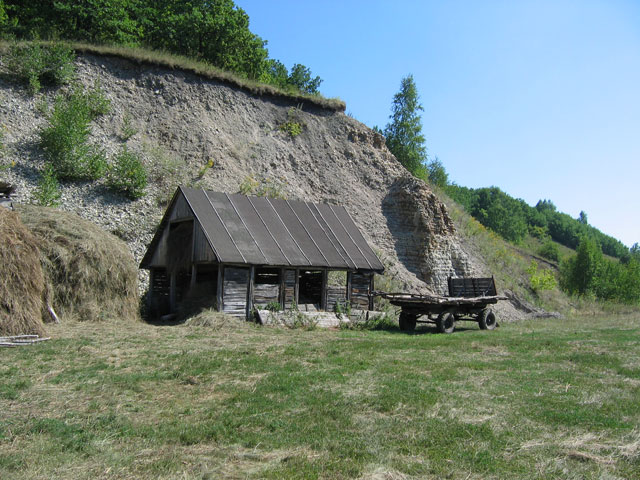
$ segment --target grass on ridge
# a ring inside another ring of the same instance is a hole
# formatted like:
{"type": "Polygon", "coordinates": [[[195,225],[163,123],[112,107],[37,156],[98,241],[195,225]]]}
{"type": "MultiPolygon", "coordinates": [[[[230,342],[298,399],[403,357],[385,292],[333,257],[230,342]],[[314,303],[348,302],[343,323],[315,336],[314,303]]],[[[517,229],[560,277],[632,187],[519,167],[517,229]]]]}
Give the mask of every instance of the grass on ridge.
{"type": "Polygon", "coordinates": [[[525,321],[487,332],[472,324],[452,335],[436,335],[428,328],[409,335],[396,330],[370,332],[323,330],[310,331],[269,328],[223,322],[215,329],[191,325],[175,327],[109,323],[73,323],[49,328],[54,340],[32,347],[0,350],[0,478],[397,478],[639,478],[640,469],[640,319],[636,316],[525,321]]]}

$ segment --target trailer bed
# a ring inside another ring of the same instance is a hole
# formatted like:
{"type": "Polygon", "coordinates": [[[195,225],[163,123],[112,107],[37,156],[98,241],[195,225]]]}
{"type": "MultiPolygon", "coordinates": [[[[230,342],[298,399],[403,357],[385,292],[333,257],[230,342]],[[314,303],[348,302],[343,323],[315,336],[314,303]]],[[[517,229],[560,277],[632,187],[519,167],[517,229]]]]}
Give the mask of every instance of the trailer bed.
{"type": "Polygon", "coordinates": [[[415,329],[416,323],[435,323],[441,333],[452,333],[455,327],[455,322],[461,320],[477,321],[481,329],[492,330],[497,324],[495,315],[489,306],[508,298],[504,296],[497,295],[494,278],[450,278],[448,282],[450,296],[445,296],[405,293],[374,292],[374,295],[387,299],[391,304],[401,308],[399,323],[402,330],[411,331],[415,329]]]}

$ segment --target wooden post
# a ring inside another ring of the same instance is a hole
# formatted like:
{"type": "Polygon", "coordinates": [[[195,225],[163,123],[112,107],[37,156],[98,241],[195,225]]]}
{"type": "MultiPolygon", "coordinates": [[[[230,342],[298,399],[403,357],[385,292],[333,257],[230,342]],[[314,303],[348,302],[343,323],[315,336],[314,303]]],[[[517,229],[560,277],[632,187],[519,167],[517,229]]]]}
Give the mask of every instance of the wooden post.
{"type": "Polygon", "coordinates": [[[346,295],[346,300],[349,304],[351,302],[352,294],[352,271],[348,271],[347,274],[346,295]]]}
{"type": "Polygon", "coordinates": [[[170,273],[170,282],[169,303],[169,307],[170,313],[174,313],[176,309],[177,289],[177,281],[175,272],[170,273]]]}
{"type": "Polygon", "coordinates": [[[249,269],[248,282],[247,290],[246,313],[246,318],[248,321],[251,317],[251,313],[253,309],[254,284],[255,270],[255,266],[251,265],[249,269]]]}
{"type": "Polygon", "coordinates": [[[197,270],[197,264],[193,263],[192,266],[190,284],[190,289],[192,289],[194,288],[196,284],[197,270]]]}
{"type": "Polygon", "coordinates": [[[323,269],[322,272],[321,296],[321,300],[320,309],[324,311],[326,310],[327,306],[327,299],[328,277],[328,269],[323,269]]]}
{"type": "Polygon", "coordinates": [[[146,301],[147,312],[151,312],[151,308],[153,304],[154,296],[154,288],[153,290],[154,281],[155,269],[151,268],[149,272],[149,286],[146,301]]]}
{"type": "Polygon", "coordinates": [[[216,297],[217,309],[218,313],[223,311],[223,292],[224,272],[224,268],[223,264],[218,264],[217,287],[216,297]]]}
{"type": "Polygon", "coordinates": [[[286,285],[285,281],[286,269],[281,267],[280,272],[280,283],[279,300],[282,310],[284,310],[286,305],[286,285]]]}
{"type": "Polygon", "coordinates": [[[295,269],[295,278],[294,297],[294,301],[296,306],[300,305],[299,304],[299,285],[300,273],[300,269],[295,269]]]}
{"type": "Polygon", "coordinates": [[[373,310],[374,306],[374,299],[372,295],[372,293],[374,290],[374,274],[370,273],[369,289],[368,294],[369,303],[368,308],[371,312],[373,310]]]}

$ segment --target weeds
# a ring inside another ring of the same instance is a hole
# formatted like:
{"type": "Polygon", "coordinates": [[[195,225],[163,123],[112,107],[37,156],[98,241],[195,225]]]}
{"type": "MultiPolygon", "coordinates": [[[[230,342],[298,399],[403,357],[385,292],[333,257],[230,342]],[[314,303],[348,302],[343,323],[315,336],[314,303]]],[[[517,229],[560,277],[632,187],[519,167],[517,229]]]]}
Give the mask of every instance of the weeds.
{"type": "Polygon", "coordinates": [[[551,290],[557,288],[557,281],[552,271],[547,269],[538,271],[538,265],[533,259],[530,265],[527,269],[531,289],[535,292],[538,293],[545,290],[551,290]]]}
{"type": "Polygon", "coordinates": [[[287,199],[286,194],[283,192],[282,185],[273,179],[261,177],[257,179],[252,175],[248,175],[239,186],[239,193],[245,195],[254,195],[264,197],[282,199],[287,199]]]}
{"type": "Polygon", "coordinates": [[[301,120],[301,116],[302,110],[300,106],[296,108],[294,107],[289,108],[287,115],[287,121],[283,123],[278,127],[280,131],[287,133],[291,138],[294,138],[301,134],[306,126],[306,124],[301,120]]]}
{"type": "Polygon", "coordinates": [[[123,194],[130,199],[134,200],[142,197],[148,182],[148,176],[145,168],[139,156],[129,150],[125,145],[121,151],[116,156],[114,162],[109,171],[107,183],[108,187],[115,192],[123,194]]]}
{"type": "Polygon", "coordinates": [[[44,167],[44,168],[35,191],[34,196],[37,205],[48,207],[53,207],[58,206],[61,195],[58,181],[56,177],[54,169],[48,162],[44,167]]]}
{"type": "Polygon", "coordinates": [[[90,124],[96,117],[107,112],[110,104],[99,87],[86,91],[78,86],[66,95],[58,95],[48,119],[48,125],[40,131],[40,144],[60,180],[95,180],[101,178],[107,170],[107,160],[103,151],[96,146],[88,144],[88,139],[91,131],[90,124]]]}
{"type": "Polygon", "coordinates": [[[124,141],[128,140],[132,137],[137,134],[138,130],[133,124],[131,117],[127,111],[123,117],[122,123],[120,131],[120,139],[124,141]]]}
{"type": "Polygon", "coordinates": [[[209,159],[205,165],[198,171],[198,178],[201,179],[203,178],[207,171],[213,167],[215,163],[213,159],[209,157],[209,159]]]}
{"type": "Polygon", "coordinates": [[[9,51],[6,56],[7,70],[26,86],[32,94],[37,93],[43,85],[52,86],[60,86],[69,83],[72,79],[75,73],[74,61],[75,57],[73,50],[65,45],[57,43],[46,45],[35,43],[17,43],[10,46],[9,51]]]}

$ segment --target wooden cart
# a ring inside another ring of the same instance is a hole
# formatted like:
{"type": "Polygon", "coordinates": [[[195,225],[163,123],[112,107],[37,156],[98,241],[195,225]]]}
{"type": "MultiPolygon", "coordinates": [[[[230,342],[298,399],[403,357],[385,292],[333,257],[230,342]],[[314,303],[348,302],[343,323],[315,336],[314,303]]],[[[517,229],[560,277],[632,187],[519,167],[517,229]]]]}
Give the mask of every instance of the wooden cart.
{"type": "Polygon", "coordinates": [[[455,323],[461,320],[476,321],[481,329],[492,330],[496,327],[497,323],[495,314],[489,306],[507,298],[497,294],[494,278],[449,278],[448,280],[449,295],[445,297],[418,294],[375,292],[375,295],[385,298],[392,304],[401,308],[399,319],[399,327],[405,331],[413,331],[418,323],[435,323],[440,333],[452,333],[455,328],[455,323]]]}

